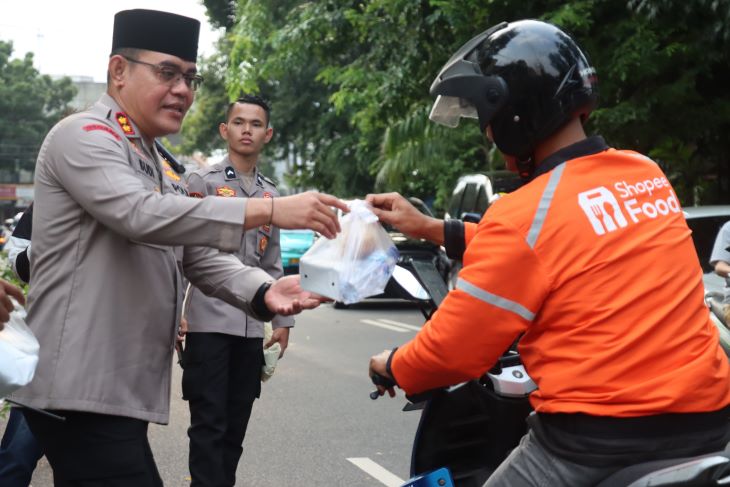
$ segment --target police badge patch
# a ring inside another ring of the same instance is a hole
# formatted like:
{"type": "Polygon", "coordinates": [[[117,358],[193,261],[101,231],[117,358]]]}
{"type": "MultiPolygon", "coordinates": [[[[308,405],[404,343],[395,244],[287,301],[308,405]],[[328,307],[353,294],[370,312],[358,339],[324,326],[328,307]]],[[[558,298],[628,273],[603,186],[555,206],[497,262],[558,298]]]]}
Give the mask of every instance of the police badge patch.
{"type": "Polygon", "coordinates": [[[234,179],[236,176],[236,174],[234,168],[230,166],[229,166],[224,169],[226,178],[230,179],[234,179]]]}
{"type": "Polygon", "coordinates": [[[259,253],[261,255],[263,255],[267,247],[268,243],[268,238],[265,236],[261,236],[258,247],[259,253]]]}
{"type": "Polygon", "coordinates": [[[216,195],[224,197],[235,197],[236,193],[234,189],[228,186],[221,186],[216,188],[216,195]]]}
{"type": "Polygon", "coordinates": [[[165,175],[172,180],[178,182],[182,179],[181,178],[172,168],[167,160],[163,159],[162,160],[162,164],[164,172],[165,175]]]}

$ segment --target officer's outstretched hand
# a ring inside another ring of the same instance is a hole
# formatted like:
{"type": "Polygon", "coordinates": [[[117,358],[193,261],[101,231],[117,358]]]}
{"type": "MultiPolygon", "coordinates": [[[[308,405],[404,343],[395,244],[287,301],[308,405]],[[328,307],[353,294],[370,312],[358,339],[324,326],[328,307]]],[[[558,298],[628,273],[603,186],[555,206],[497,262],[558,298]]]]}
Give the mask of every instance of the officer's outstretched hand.
{"type": "Polygon", "coordinates": [[[10,298],[15,298],[19,304],[25,304],[25,298],[21,289],[0,278],[0,330],[4,329],[4,325],[10,318],[10,313],[14,310],[15,306],[10,298]]]}
{"type": "Polygon", "coordinates": [[[300,287],[300,275],[283,276],[273,283],[264,296],[264,301],[268,309],[272,312],[283,316],[296,314],[306,309],[313,309],[323,302],[331,301],[330,299],[311,292],[305,291],[300,287]]]}
{"type": "Polygon", "coordinates": [[[328,238],[334,238],[341,229],[338,220],[337,216],[332,207],[337,208],[345,212],[349,211],[347,205],[336,197],[327,194],[314,192],[307,192],[289,196],[275,198],[271,220],[273,224],[281,228],[290,229],[311,229],[328,238]]]}
{"type": "Polygon", "coordinates": [[[386,193],[384,194],[370,194],[366,196],[366,201],[372,205],[374,212],[382,222],[389,224],[407,236],[414,238],[424,238],[439,245],[443,244],[443,221],[423,214],[401,195],[397,193],[386,193]]]}

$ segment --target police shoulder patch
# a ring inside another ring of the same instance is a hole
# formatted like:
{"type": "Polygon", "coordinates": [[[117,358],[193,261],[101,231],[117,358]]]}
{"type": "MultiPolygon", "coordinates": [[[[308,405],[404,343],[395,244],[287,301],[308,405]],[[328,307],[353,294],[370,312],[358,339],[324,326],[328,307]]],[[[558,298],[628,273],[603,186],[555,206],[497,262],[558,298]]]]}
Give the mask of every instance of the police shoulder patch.
{"type": "Polygon", "coordinates": [[[101,131],[106,132],[110,134],[117,140],[121,140],[121,137],[111,128],[105,125],[101,124],[87,124],[82,127],[83,130],[87,132],[96,131],[101,131]]]}

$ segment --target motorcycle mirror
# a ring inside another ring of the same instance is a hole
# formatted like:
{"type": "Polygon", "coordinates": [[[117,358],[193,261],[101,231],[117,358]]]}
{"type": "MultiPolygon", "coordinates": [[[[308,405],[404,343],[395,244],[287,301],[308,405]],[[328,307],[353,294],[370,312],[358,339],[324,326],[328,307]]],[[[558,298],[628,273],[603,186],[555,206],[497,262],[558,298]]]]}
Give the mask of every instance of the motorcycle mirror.
{"type": "Polygon", "coordinates": [[[412,297],[419,300],[429,300],[429,294],[420,283],[416,277],[408,270],[398,265],[394,267],[393,278],[398,284],[404,290],[412,297]]]}

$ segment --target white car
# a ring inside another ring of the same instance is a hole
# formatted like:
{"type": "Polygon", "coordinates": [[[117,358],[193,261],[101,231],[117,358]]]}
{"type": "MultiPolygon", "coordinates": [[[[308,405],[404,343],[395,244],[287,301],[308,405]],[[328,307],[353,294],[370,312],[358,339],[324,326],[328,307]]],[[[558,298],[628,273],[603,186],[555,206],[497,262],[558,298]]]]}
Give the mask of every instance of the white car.
{"type": "MultiPolygon", "coordinates": [[[[710,309],[720,309],[726,283],[724,279],[715,273],[709,262],[715,240],[720,229],[725,222],[730,221],[730,205],[684,207],[683,211],[688,225],[692,231],[692,237],[703,271],[703,280],[705,288],[705,299],[710,309]]],[[[722,345],[726,352],[730,357],[730,331],[717,313],[711,312],[710,315],[719,331],[722,345]]]]}

